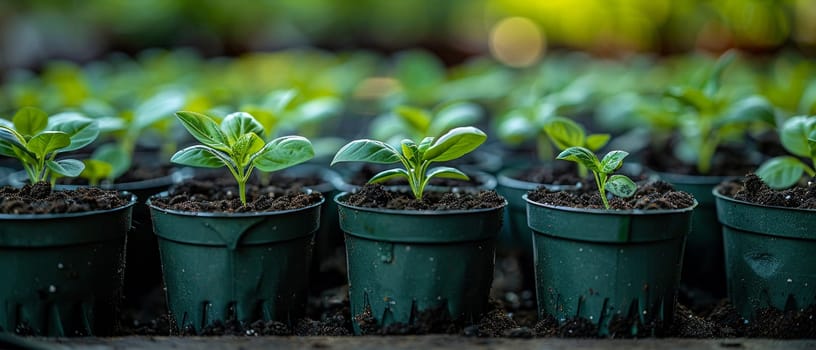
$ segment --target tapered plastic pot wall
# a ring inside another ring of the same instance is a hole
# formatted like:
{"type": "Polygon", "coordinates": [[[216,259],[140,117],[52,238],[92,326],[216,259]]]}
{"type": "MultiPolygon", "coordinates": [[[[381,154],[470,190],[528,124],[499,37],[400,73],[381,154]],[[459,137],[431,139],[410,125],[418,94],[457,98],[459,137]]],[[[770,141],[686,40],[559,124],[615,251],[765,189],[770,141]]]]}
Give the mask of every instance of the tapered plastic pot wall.
{"type": "MultiPolygon", "coordinates": [[[[674,314],[685,239],[690,228],[692,208],[679,210],[627,211],[610,211],[549,206],[528,200],[526,196],[529,226],[533,231],[534,259],[539,317],[553,316],[560,322],[576,318],[583,318],[597,325],[601,335],[609,334],[609,328],[614,319],[629,320],[644,326],[659,326],[654,333],[669,329],[674,314]]],[[[637,328],[632,328],[632,334],[640,333],[637,328]]]]}
{"type": "Polygon", "coordinates": [[[816,304],[816,210],[810,210],[764,206],[736,200],[721,194],[715,188],[717,214],[722,226],[725,248],[725,256],[729,298],[739,313],[747,319],[753,319],[757,310],[770,307],[782,310],[797,310],[816,304]]]}
{"type": "MultiPolygon", "coordinates": [[[[345,204],[346,193],[340,193],[334,200],[338,203],[341,228],[345,231],[351,316],[362,315],[368,308],[379,326],[398,323],[412,324],[420,311],[445,309],[452,319],[475,322],[486,309],[493,276],[495,244],[502,220],[502,207],[461,211],[407,211],[353,207],[345,204]]],[[[356,334],[364,333],[355,319],[353,325],[356,334]]]]}
{"type": "Polygon", "coordinates": [[[319,224],[321,202],[308,207],[286,211],[236,214],[183,212],[161,209],[150,204],[155,232],[159,239],[159,246],[169,309],[176,326],[181,330],[190,330],[197,332],[216,321],[236,320],[242,322],[252,322],[258,320],[275,320],[291,324],[304,313],[308,286],[309,266],[312,254],[313,238],[319,224]]]}
{"type": "Polygon", "coordinates": [[[45,336],[112,335],[117,319],[116,308],[121,296],[126,236],[131,224],[131,210],[137,199],[132,197],[130,203],[122,207],[110,210],[79,213],[31,215],[0,215],[0,304],[0,331],[32,333],[45,336]]]}
{"type": "Polygon", "coordinates": [[[678,190],[690,193],[699,203],[692,216],[692,227],[687,240],[681,281],[691,287],[700,289],[709,293],[715,297],[721,298],[726,296],[725,269],[723,242],[721,226],[718,220],[715,205],[715,198],[711,193],[712,189],[728,177],[710,176],[696,176],[661,173],[660,177],[673,185],[678,190]]]}

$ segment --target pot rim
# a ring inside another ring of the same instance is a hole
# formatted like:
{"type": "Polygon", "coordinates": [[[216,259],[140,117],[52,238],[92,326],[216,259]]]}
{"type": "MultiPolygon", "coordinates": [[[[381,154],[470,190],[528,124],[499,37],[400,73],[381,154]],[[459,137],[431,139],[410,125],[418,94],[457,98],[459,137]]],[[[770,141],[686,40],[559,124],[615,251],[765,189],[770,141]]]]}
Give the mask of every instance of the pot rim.
{"type": "MultiPolygon", "coordinates": [[[[95,210],[82,212],[66,213],[40,214],[0,214],[0,221],[13,220],[24,220],[55,219],[72,218],[93,215],[109,213],[129,208],[135,205],[138,201],[137,196],[127,191],[116,191],[121,195],[130,196],[129,202],[127,204],[114,208],[102,210],[95,210]]],[[[72,189],[55,189],[58,191],[70,190],[72,189]]]]}
{"type": "Polygon", "coordinates": [[[652,170],[663,180],[671,183],[675,181],[684,183],[685,184],[708,185],[717,185],[721,182],[740,177],[735,175],[722,176],[704,175],[693,175],[658,171],[652,170]]]}
{"type": "Polygon", "coordinates": [[[367,212],[397,215],[424,216],[434,217],[437,216],[458,215],[469,214],[477,214],[499,210],[503,210],[508,204],[506,198],[502,197],[503,203],[499,206],[491,208],[485,208],[462,210],[463,209],[451,210],[403,210],[380,208],[376,208],[362,207],[350,205],[340,200],[341,198],[352,194],[351,192],[343,191],[334,196],[333,201],[340,206],[350,209],[367,212]]]}
{"type": "Polygon", "coordinates": [[[728,201],[734,203],[742,205],[764,208],[777,209],[795,211],[816,214],[816,209],[798,208],[787,207],[770,205],[765,205],[736,199],[728,196],[719,192],[722,185],[718,185],[712,189],[712,193],[716,198],[728,201]]]}
{"type": "Polygon", "coordinates": [[[691,207],[676,209],[658,209],[654,210],[634,209],[621,210],[609,209],[578,208],[552,205],[540,203],[529,199],[527,194],[525,194],[521,197],[529,204],[543,208],[562,211],[598,215],[634,215],[639,216],[654,215],[677,214],[692,211],[699,205],[698,201],[694,198],[694,202],[691,207]]]}
{"type": "MultiPolygon", "coordinates": [[[[163,213],[181,216],[216,218],[240,218],[251,217],[272,216],[283,215],[315,208],[320,206],[325,202],[325,198],[320,192],[316,192],[321,195],[321,199],[316,203],[300,208],[274,211],[250,212],[237,213],[217,212],[198,212],[184,211],[161,208],[153,205],[152,198],[165,197],[169,195],[168,191],[163,191],[148,198],[145,204],[152,210],[155,210],[163,213]]],[[[303,191],[309,195],[314,191],[310,189],[307,189],[303,191]]]]}

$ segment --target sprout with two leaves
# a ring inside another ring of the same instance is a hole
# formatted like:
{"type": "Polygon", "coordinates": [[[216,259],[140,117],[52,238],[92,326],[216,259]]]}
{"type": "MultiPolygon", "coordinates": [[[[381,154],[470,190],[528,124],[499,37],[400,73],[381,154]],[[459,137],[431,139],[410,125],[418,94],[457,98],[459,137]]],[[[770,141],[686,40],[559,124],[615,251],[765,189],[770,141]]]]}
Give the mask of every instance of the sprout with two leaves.
{"type": "Polygon", "coordinates": [[[406,178],[413,194],[417,200],[421,200],[425,188],[431,178],[435,177],[468,180],[468,176],[459,170],[451,167],[439,167],[429,168],[432,163],[454,160],[474,150],[485,141],[487,137],[485,133],[474,127],[457,127],[438,137],[425,137],[418,143],[407,138],[401,141],[401,151],[390,145],[381,141],[366,139],[352,141],[340,149],[335,156],[331,164],[355,161],[384,164],[401,163],[403,167],[383,171],[370,178],[369,183],[377,183],[396,178],[406,178]]]}
{"type": "Polygon", "coordinates": [[[281,170],[304,162],[314,157],[314,151],[309,140],[300,136],[282,136],[265,143],[262,137],[265,133],[263,126],[250,114],[243,112],[229,114],[219,123],[206,115],[194,112],[182,111],[175,114],[192,136],[202,143],[182,149],[172,156],[171,162],[178,164],[197,167],[212,168],[226,167],[237,181],[241,203],[246,206],[246,184],[255,168],[266,173],[281,170]]]}
{"type": "Polygon", "coordinates": [[[85,166],[81,161],[72,159],[55,159],[59,153],[77,150],[93,142],[99,134],[99,129],[95,121],[75,113],[63,113],[49,117],[44,111],[31,107],[26,107],[19,110],[14,116],[11,122],[0,120],[0,155],[16,158],[21,162],[32,184],[41,181],[49,181],[53,184],[58,177],[74,177],[80,175],[85,166]]]}
{"type": "Polygon", "coordinates": [[[628,152],[617,150],[610,151],[600,161],[593,152],[583,147],[570,147],[560,153],[557,157],[557,159],[575,162],[582,165],[593,173],[601,199],[606,209],[610,209],[606,194],[607,191],[619,197],[626,198],[631,197],[637,191],[637,185],[629,178],[624,175],[617,174],[611,175],[615,171],[622,167],[624,158],[628,156],[628,152]]]}

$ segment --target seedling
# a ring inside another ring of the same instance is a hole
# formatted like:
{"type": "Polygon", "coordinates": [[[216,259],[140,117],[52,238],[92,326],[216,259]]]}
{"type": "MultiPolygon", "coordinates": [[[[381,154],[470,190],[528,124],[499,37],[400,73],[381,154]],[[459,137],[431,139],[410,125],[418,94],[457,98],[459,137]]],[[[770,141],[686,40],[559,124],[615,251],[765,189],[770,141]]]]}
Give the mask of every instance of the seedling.
{"type": "Polygon", "coordinates": [[[757,175],[770,187],[776,189],[785,189],[794,185],[806,174],[811,177],[816,176],[816,130],[816,116],[796,116],[787,120],[779,131],[780,139],[784,148],[795,156],[781,156],[770,159],[761,165],[757,170],[757,175]],[[810,159],[811,165],[805,163],[799,157],[810,159]]]}
{"type": "Polygon", "coordinates": [[[601,198],[605,208],[610,209],[606,194],[607,191],[619,197],[626,198],[631,197],[637,191],[637,185],[627,176],[618,174],[610,175],[615,171],[622,167],[624,158],[628,156],[628,152],[617,150],[610,151],[599,161],[596,155],[588,149],[583,147],[570,147],[561,152],[557,157],[558,159],[571,161],[582,165],[593,173],[599,192],[601,198]]]}
{"type": "Polygon", "coordinates": [[[306,161],[314,157],[314,151],[310,142],[306,138],[298,136],[284,136],[266,142],[260,137],[266,133],[263,127],[251,114],[243,112],[229,114],[219,123],[206,115],[194,112],[183,111],[175,113],[177,117],[194,138],[203,144],[188,147],[179,151],[172,156],[171,162],[178,164],[197,167],[212,168],[226,167],[234,177],[238,184],[241,203],[246,206],[246,184],[255,168],[264,172],[271,172],[287,168],[306,161]]]}
{"type": "Polygon", "coordinates": [[[745,132],[749,124],[755,122],[764,122],[770,125],[774,124],[774,109],[764,98],[757,96],[749,96],[736,99],[730,98],[721,92],[721,83],[723,72],[735,58],[735,53],[727,52],[716,63],[711,73],[701,86],[692,86],[672,87],[666,91],[666,95],[680,102],[689,112],[678,119],[682,141],[679,148],[684,149],[689,158],[696,158],[696,168],[699,173],[706,174],[710,171],[713,157],[719,144],[730,135],[741,134],[745,132]]]}
{"type": "Polygon", "coordinates": [[[485,133],[474,127],[457,127],[438,137],[425,137],[418,144],[408,138],[401,141],[401,151],[390,145],[381,141],[366,139],[352,141],[341,148],[336,154],[331,164],[354,161],[384,164],[401,163],[404,168],[396,168],[383,171],[373,176],[368,182],[373,183],[381,182],[396,178],[406,178],[413,194],[417,200],[421,200],[425,188],[430,179],[434,177],[467,180],[468,176],[459,170],[451,167],[439,167],[429,168],[432,163],[448,161],[459,158],[474,150],[485,141],[487,137],[485,133]]]}
{"type": "Polygon", "coordinates": [[[482,117],[482,109],[475,104],[466,102],[459,102],[449,104],[440,105],[436,110],[432,111],[410,106],[398,106],[389,113],[378,116],[373,122],[371,133],[375,139],[386,140],[389,144],[398,145],[403,138],[409,138],[413,140],[419,140],[428,135],[436,137],[454,128],[476,124],[482,117]]]}
{"type": "Polygon", "coordinates": [[[18,159],[25,170],[31,183],[50,180],[53,184],[57,176],[74,177],[79,175],[83,171],[84,165],[81,161],[70,159],[55,160],[58,153],[76,150],[88,145],[96,139],[99,133],[99,129],[94,121],[75,113],[63,113],[49,118],[46,113],[38,109],[30,107],[26,107],[19,110],[14,116],[11,123],[4,120],[0,123],[0,154],[18,159]]]}

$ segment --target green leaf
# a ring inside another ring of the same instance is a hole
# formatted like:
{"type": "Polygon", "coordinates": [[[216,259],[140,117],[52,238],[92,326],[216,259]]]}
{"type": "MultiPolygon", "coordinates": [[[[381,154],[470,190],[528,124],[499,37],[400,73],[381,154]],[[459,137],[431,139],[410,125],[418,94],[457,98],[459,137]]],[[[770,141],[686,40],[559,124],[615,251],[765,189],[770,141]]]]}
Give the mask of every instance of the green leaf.
{"type": "Polygon", "coordinates": [[[121,176],[130,169],[131,163],[132,163],[131,154],[118,144],[109,143],[102,145],[95,150],[91,156],[92,160],[98,160],[107,163],[112,167],[110,173],[107,177],[113,180],[121,176]]]}
{"type": "Polygon", "coordinates": [[[410,174],[404,169],[399,168],[393,169],[383,171],[373,176],[367,183],[378,183],[387,181],[392,179],[399,178],[403,178],[408,179],[410,174]]]}
{"type": "MultiPolygon", "coordinates": [[[[816,139],[812,138],[809,138],[808,140],[808,144],[810,151],[810,158],[814,160],[814,163],[816,163],[816,139]]],[[[813,165],[816,166],[816,164],[813,165]]]]}
{"type": "Polygon", "coordinates": [[[286,90],[279,90],[273,91],[266,96],[263,103],[262,107],[272,112],[272,113],[279,114],[284,111],[291,102],[297,95],[299,91],[292,89],[286,90]]]}
{"type": "Polygon", "coordinates": [[[637,189],[637,185],[629,178],[623,175],[616,174],[611,176],[606,183],[606,190],[614,195],[619,197],[626,198],[631,197],[635,193],[637,189]]]}
{"type": "Polygon", "coordinates": [[[46,113],[39,109],[31,107],[24,107],[17,111],[12,120],[15,130],[24,136],[32,137],[34,135],[45,129],[48,123],[48,117],[46,113]]]}
{"type": "Polygon", "coordinates": [[[63,159],[56,161],[50,160],[46,161],[46,166],[52,171],[63,176],[70,177],[75,177],[80,175],[85,167],[84,163],[78,160],[70,159],[63,159]]]}
{"type": "Polygon", "coordinates": [[[233,160],[239,167],[243,167],[251,162],[254,155],[266,146],[263,139],[254,133],[247,133],[238,138],[238,139],[232,147],[231,156],[233,160]]]}
{"type": "Polygon", "coordinates": [[[630,154],[624,151],[617,150],[613,150],[606,154],[601,161],[601,168],[600,172],[605,173],[611,173],[620,168],[623,164],[623,159],[630,154]]]}
{"type": "Polygon", "coordinates": [[[170,161],[177,164],[197,167],[210,168],[219,168],[228,165],[234,165],[227,155],[219,151],[209,147],[201,145],[195,145],[183,149],[177,152],[172,156],[170,161]]]}
{"type": "Polygon", "coordinates": [[[431,145],[433,145],[435,138],[433,137],[424,137],[420,142],[418,146],[417,147],[417,151],[422,154],[424,154],[431,145]]]}
{"type": "Polygon", "coordinates": [[[426,177],[426,182],[434,177],[463,180],[466,181],[470,179],[466,174],[457,169],[450,167],[435,167],[428,170],[426,177]]]}
{"type": "Polygon", "coordinates": [[[415,159],[416,159],[419,152],[417,146],[415,142],[409,139],[405,139],[401,141],[401,148],[403,156],[408,159],[410,163],[415,163],[415,159]]]}
{"type": "Polygon", "coordinates": [[[734,103],[727,109],[722,118],[717,120],[718,125],[738,123],[760,122],[764,122],[770,125],[775,125],[775,116],[774,107],[765,99],[759,96],[750,96],[734,103]]]}
{"type": "Polygon", "coordinates": [[[448,105],[439,110],[431,121],[426,134],[429,135],[437,136],[454,128],[459,127],[476,124],[482,117],[482,110],[478,105],[466,102],[461,102],[448,105]]]}
{"type": "Polygon", "coordinates": [[[601,166],[600,163],[594,153],[587,149],[583,147],[571,147],[564,150],[558,155],[556,159],[572,161],[585,166],[588,170],[598,172],[601,166]]]}
{"type": "Polygon", "coordinates": [[[87,159],[82,161],[84,168],[79,175],[82,178],[88,179],[90,183],[91,182],[97,182],[102,179],[110,178],[112,179],[116,177],[113,176],[113,165],[105,161],[94,159],[87,159]]]}
{"type": "Polygon", "coordinates": [[[519,144],[536,136],[536,128],[522,110],[513,110],[506,115],[498,125],[497,133],[500,139],[511,144],[519,144]]]}
{"type": "Polygon", "coordinates": [[[300,136],[284,136],[273,140],[266,144],[263,148],[253,156],[252,162],[260,171],[270,172],[287,168],[309,160],[314,157],[314,150],[309,140],[300,136]]]}
{"type": "Polygon", "coordinates": [[[728,51],[720,56],[713,69],[709,77],[706,81],[703,87],[703,92],[708,96],[712,96],[718,92],[720,87],[723,73],[728,66],[733,62],[736,57],[735,51],[728,51]]]}
{"type": "Polygon", "coordinates": [[[553,142],[559,149],[563,150],[570,147],[577,146],[584,146],[586,141],[584,128],[573,121],[566,118],[556,116],[549,119],[543,126],[544,130],[553,142]]]}
{"type": "Polygon", "coordinates": [[[28,150],[35,154],[38,159],[41,159],[54,151],[62,149],[68,146],[71,142],[70,137],[66,133],[58,131],[44,131],[32,137],[29,141],[27,145],[28,150]]]}
{"type": "Polygon", "coordinates": [[[612,135],[609,134],[591,134],[586,139],[586,147],[592,151],[597,151],[604,147],[609,141],[612,135]]]}
{"type": "Polygon", "coordinates": [[[140,130],[150,126],[161,120],[172,117],[173,113],[183,108],[186,103],[186,97],[184,93],[176,90],[169,90],[161,92],[146,100],[137,107],[134,112],[134,118],[132,124],[136,130],[140,130]]]}
{"type": "Polygon", "coordinates": [[[689,87],[672,87],[667,91],[666,95],[675,99],[695,109],[699,112],[703,112],[711,110],[713,107],[713,103],[702,91],[689,87]]]}
{"type": "Polygon", "coordinates": [[[345,145],[336,154],[330,165],[340,162],[357,161],[384,164],[400,162],[401,157],[398,151],[393,147],[385,143],[375,140],[364,139],[353,141],[345,145]]]}
{"type": "Polygon", "coordinates": [[[795,116],[784,122],[780,130],[780,140],[785,149],[797,156],[806,157],[810,157],[810,151],[807,142],[809,135],[816,130],[816,117],[799,116],[795,116]]]}
{"type": "Polygon", "coordinates": [[[429,113],[421,109],[405,106],[400,106],[395,108],[394,113],[411,128],[415,130],[419,134],[428,134],[428,129],[431,122],[431,117],[429,113]]]}
{"type": "Polygon", "coordinates": [[[343,105],[340,99],[333,97],[323,97],[321,98],[313,99],[297,107],[295,114],[298,124],[306,124],[319,122],[335,116],[342,110],[343,105]]]}
{"type": "Polygon", "coordinates": [[[11,143],[9,144],[14,144],[24,148],[27,142],[24,136],[20,134],[13,129],[5,126],[0,126],[0,140],[2,140],[11,143]]]}
{"type": "Polygon", "coordinates": [[[229,148],[227,138],[213,119],[205,115],[194,112],[183,111],[175,113],[177,117],[192,136],[205,145],[221,151],[229,152],[229,148]]]}
{"type": "Polygon", "coordinates": [[[254,133],[260,136],[264,136],[264,127],[250,114],[243,112],[238,112],[227,115],[222,121],[220,125],[220,129],[226,137],[228,144],[232,146],[243,136],[249,133],[254,133]]]}
{"type": "Polygon", "coordinates": [[[0,155],[6,156],[7,157],[16,158],[16,153],[14,152],[15,144],[10,143],[4,139],[0,139],[0,155]]]}
{"type": "Polygon", "coordinates": [[[77,113],[61,113],[50,117],[48,130],[65,132],[70,138],[70,145],[61,150],[64,152],[76,150],[84,147],[96,140],[100,132],[97,124],[95,120],[83,116],[77,113]]]}
{"type": "Polygon", "coordinates": [[[436,139],[434,143],[427,149],[423,156],[423,160],[428,161],[441,162],[456,159],[476,149],[486,140],[487,136],[484,132],[474,127],[457,127],[436,139]]]}
{"type": "Polygon", "coordinates": [[[776,189],[783,189],[788,188],[796,184],[802,177],[808,166],[798,159],[791,156],[781,156],[770,159],[762,164],[755,173],[770,187],[776,189]]]}

